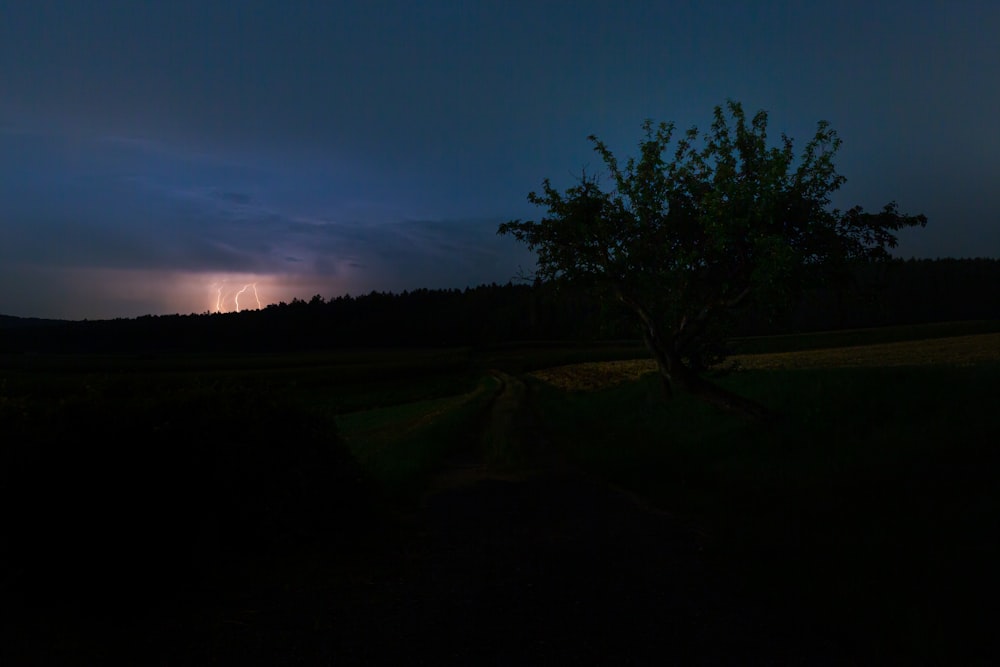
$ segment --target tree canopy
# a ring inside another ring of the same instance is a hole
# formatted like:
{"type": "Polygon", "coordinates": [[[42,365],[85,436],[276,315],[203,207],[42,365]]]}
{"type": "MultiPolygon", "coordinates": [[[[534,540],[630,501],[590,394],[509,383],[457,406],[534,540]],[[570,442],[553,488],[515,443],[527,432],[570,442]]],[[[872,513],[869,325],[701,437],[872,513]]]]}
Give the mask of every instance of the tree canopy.
{"type": "Polygon", "coordinates": [[[548,211],[539,221],[514,220],[500,225],[498,234],[511,235],[537,253],[537,275],[543,279],[583,283],[597,294],[615,298],[637,316],[647,346],[656,360],[668,394],[676,384],[721,407],[760,417],[767,411],[704,380],[702,371],[725,356],[720,344],[740,317],[753,309],[777,313],[791,305],[805,287],[854,263],[888,259],[899,229],[927,224],[925,216],[900,214],[894,201],[876,213],[866,213],[859,205],[844,211],[832,207],[831,196],[845,181],[833,164],[841,140],[826,121],[819,122],[814,136],[796,156],[792,139],[782,133],[776,145],[768,144],[766,111],[759,111],[749,120],[739,102],[716,106],[710,131],[688,130],[675,142],[675,124],[645,121],[638,154],[622,164],[600,138],[589,136],[607,171],[610,187],[603,187],[600,176],[584,173],[575,185],[562,192],[544,179],[541,193],[529,192],[528,200],[548,211]]]}

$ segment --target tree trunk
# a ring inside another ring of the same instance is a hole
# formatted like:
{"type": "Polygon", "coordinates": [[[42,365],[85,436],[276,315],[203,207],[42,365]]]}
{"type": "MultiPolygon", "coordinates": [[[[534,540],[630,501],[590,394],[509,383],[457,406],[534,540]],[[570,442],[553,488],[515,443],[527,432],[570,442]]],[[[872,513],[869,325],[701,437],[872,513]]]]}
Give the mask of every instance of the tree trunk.
{"type": "Polygon", "coordinates": [[[656,336],[647,334],[645,340],[648,349],[654,356],[665,391],[665,397],[671,398],[673,385],[677,385],[701,400],[724,410],[754,421],[772,421],[779,415],[759,403],[730,391],[707,380],[697,372],[685,365],[677,354],[661,343],[656,336]]]}
{"type": "Polygon", "coordinates": [[[653,334],[648,331],[644,331],[644,339],[647,349],[653,356],[657,364],[658,372],[665,399],[668,400],[673,397],[673,383],[671,362],[667,357],[653,334]]]}
{"type": "Polygon", "coordinates": [[[647,348],[656,361],[666,399],[673,397],[674,385],[678,385],[696,397],[717,407],[754,421],[769,421],[777,418],[778,414],[756,402],[729,391],[705,379],[694,370],[684,365],[674,345],[675,339],[664,340],[655,321],[640,303],[626,295],[620,288],[617,292],[618,299],[633,309],[643,323],[643,337],[647,348]]]}
{"type": "Polygon", "coordinates": [[[753,421],[771,421],[778,418],[778,414],[766,407],[752,400],[730,391],[706,379],[677,360],[674,371],[674,376],[679,384],[687,391],[698,398],[726,411],[734,413],[753,421]]]}

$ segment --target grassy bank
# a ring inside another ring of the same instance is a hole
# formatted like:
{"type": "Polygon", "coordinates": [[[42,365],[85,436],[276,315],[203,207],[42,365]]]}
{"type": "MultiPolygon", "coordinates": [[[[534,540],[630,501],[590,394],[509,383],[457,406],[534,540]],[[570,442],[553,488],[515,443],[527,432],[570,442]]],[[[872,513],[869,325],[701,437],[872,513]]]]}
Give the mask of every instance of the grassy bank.
{"type": "Polygon", "coordinates": [[[337,417],[338,428],[356,458],[364,469],[379,485],[385,495],[394,499],[407,499],[419,492],[432,472],[441,466],[444,457],[477,442],[484,417],[500,385],[500,381],[491,376],[484,376],[473,390],[463,394],[347,413],[337,417]]]}
{"type": "MultiPolygon", "coordinates": [[[[337,528],[334,553],[343,553],[359,531],[349,523],[376,521],[368,494],[373,485],[382,499],[410,502],[451,453],[476,447],[485,462],[503,469],[536,464],[534,448],[543,439],[561,456],[635,493],[697,527],[704,534],[705,554],[740,587],[804,617],[870,662],[967,663],[984,658],[982,647],[998,621],[990,571],[1000,552],[998,541],[1000,442],[1000,341],[995,328],[960,323],[928,330],[845,332],[757,341],[757,354],[739,357],[741,369],[718,381],[783,413],[788,418],[772,426],[750,425],[681,395],[667,404],[640,348],[626,342],[591,346],[529,343],[472,350],[367,350],[271,355],[173,355],[15,356],[0,358],[0,475],[12,535],[34,551],[21,553],[0,542],[0,560],[18,565],[37,559],[37,577],[46,577],[75,543],[95,545],[88,561],[81,557],[59,585],[70,586],[103,560],[99,540],[124,549],[139,525],[149,553],[166,553],[156,564],[192,560],[167,588],[227,567],[226,539],[240,552],[250,534],[262,555],[294,534],[310,540],[327,528],[337,528]],[[172,526],[170,535],[143,519],[151,510],[172,526]],[[241,534],[211,535],[218,525],[236,525],[241,534]],[[32,524],[28,510],[40,511],[52,521],[32,524]]],[[[285,565],[266,574],[282,582],[302,568],[296,551],[285,565]]],[[[348,579],[323,552],[320,578],[348,579]]],[[[4,570],[24,592],[33,584],[11,567],[4,570]]],[[[119,565],[102,565],[110,577],[119,565]]]]}

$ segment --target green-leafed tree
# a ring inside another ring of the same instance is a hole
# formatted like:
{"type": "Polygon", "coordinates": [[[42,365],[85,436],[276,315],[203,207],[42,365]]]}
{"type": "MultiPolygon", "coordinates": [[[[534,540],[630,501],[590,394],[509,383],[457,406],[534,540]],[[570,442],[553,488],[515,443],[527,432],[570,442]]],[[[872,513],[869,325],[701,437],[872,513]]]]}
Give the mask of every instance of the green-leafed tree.
{"type": "Polygon", "coordinates": [[[616,299],[637,316],[646,345],[656,360],[668,397],[676,385],[720,407],[760,419],[768,410],[705,379],[703,371],[724,358],[723,344],[732,326],[751,308],[776,312],[791,305],[804,287],[853,263],[888,259],[899,229],[926,224],[924,215],[901,215],[893,202],[874,215],[856,207],[843,211],[831,207],[831,196],[846,180],[835,169],[834,158],[841,141],[827,122],[819,122],[816,133],[797,157],[791,139],[783,134],[776,146],[767,144],[767,112],[761,111],[748,120],[740,103],[732,101],[716,108],[710,132],[692,128],[674,142],[674,124],[646,122],[638,154],[622,165],[599,138],[589,137],[607,170],[611,188],[604,188],[598,176],[584,174],[574,186],[560,193],[546,178],[541,193],[529,193],[529,201],[548,210],[539,221],[510,221],[499,226],[498,234],[510,234],[537,253],[537,273],[541,279],[580,282],[597,294],[616,299]]]}

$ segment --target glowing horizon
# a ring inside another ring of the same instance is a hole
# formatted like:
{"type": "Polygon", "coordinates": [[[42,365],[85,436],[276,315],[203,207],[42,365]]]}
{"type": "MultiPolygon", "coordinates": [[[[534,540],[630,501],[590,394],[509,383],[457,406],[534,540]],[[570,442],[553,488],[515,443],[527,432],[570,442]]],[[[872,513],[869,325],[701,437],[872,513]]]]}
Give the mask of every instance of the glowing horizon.
{"type": "Polygon", "coordinates": [[[360,286],[339,276],[271,273],[230,273],[203,271],[173,271],[130,269],[13,267],[0,267],[0,276],[16,268],[22,283],[28,278],[35,289],[32,293],[13,291],[3,295],[0,313],[20,317],[34,317],[69,320],[130,318],[151,315],[225,313],[262,309],[269,305],[301,299],[306,300],[317,293],[329,299],[347,291],[357,291],[360,286]]]}
{"type": "Polygon", "coordinates": [[[240,312],[243,310],[259,310],[263,307],[257,287],[258,281],[245,283],[238,289],[234,288],[227,290],[226,281],[212,283],[211,288],[215,290],[215,305],[211,312],[221,313],[226,312],[240,312]],[[249,290],[251,290],[255,301],[255,307],[240,307],[240,296],[249,290]],[[232,302],[231,308],[227,308],[226,304],[232,302]]]}

